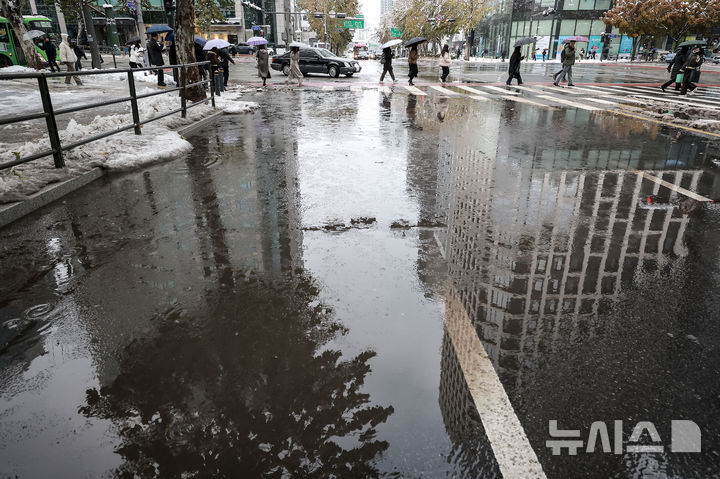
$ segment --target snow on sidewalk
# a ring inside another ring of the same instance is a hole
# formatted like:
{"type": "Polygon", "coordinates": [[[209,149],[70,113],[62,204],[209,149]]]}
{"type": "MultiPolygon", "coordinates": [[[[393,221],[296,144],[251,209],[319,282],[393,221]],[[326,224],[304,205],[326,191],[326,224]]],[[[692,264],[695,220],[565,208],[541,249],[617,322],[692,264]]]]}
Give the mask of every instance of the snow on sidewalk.
{"type": "MultiPolygon", "coordinates": [[[[216,109],[212,108],[209,97],[206,104],[188,109],[186,120],[177,113],[142,126],[142,135],[135,135],[132,129],[87,144],[63,153],[66,167],[61,169],[54,168],[52,155],[0,171],[0,204],[23,200],[47,185],[77,176],[96,167],[120,170],[128,170],[163,161],[174,159],[192,149],[192,145],[173,130],[197,121],[218,111],[229,113],[242,113],[249,112],[259,107],[256,103],[240,101],[241,93],[236,90],[229,90],[216,100],[216,109]]],[[[117,113],[87,116],[92,110],[76,113],[59,132],[61,143],[65,145],[133,123],[129,103],[116,104],[117,113]]],[[[12,142],[9,134],[3,133],[0,137],[0,163],[31,155],[51,148],[43,125],[34,125],[41,130],[37,140],[12,142]]],[[[180,107],[180,99],[175,92],[137,100],[141,121],[156,117],[180,107]]],[[[123,82],[122,78],[113,78],[111,74],[101,77],[106,84],[123,82]]],[[[138,87],[138,95],[158,90],[148,87],[138,87]]],[[[28,90],[28,97],[37,95],[37,91],[28,90]]],[[[14,98],[13,103],[22,104],[22,98],[14,98]]],[[[0,81],[0,95],[3,91],[3,83],[0,81]]],[[[26,98],[26,104],[31,103],[33,98],[26,98]]],[[[82,103],[90,103],[86,97],[82,103]]]]}

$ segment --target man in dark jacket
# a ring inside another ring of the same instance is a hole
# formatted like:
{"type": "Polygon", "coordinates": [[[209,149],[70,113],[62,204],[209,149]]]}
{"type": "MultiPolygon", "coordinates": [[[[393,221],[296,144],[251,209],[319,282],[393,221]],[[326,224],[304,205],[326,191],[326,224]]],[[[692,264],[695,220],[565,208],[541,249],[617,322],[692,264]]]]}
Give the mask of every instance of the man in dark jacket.
{"type": "Polygon", "coordinates": [[[562,62],[563,70],[555,79],[553,83],[555,86],[559,86],[559,82],[563,80],[567,74],[568,86],[574,86],[572,78],[572,67],[575,62],[575,41],[571,40],[564,50],[563,49],[564,55],[562,62]]]}
{"type": "Polygon", "coordinates": [[[42,47],[46,54],[51,71],[51,72],[60,71],[60,69],[56,61],[57,53],[57,48],[51,40],[49,36],[45,36],[42,47]]]}
{"type": "Polygon", "coordinates": [[[77,58],[76,64],[75,66],[77,71],[80,71],[82,68],[82,64],[81,59],[87,59],[87,57],[84,50],[78,46],[76,42],[74,41],[72,42],[73,48],[73,50],[77,58]]]}
{"type": "MultiPolygon", "coordinates": [[[[152,33],[150,42],[147,42],[147,47],[150,64],[156,66],[163,66],[164,62],[162,54],[164,48],[158,41],[158,37],[157,33],[152,33]]],[[[158,81],[157,85],[163,87],[167,85],[164,82],[164,77],[163,68],[157,69],[158,81]]]]}
{"type": "MultiPolygon", "coordinates": [[[[688,50],[688,46],[683,46],[679,52],[677,52],[675,56],[667,68],[668,71],[671,72],[671,76],[669,80],[662,85],[661,88],[663,91],[674,82],[676,82],[676,77],[681,71],[687,59],[688,50]]],[[[679,84],[676,83],[675,90],[679,90],[679,84]]]]}
{"type": "Polygon", "coordinates": [[[699,77],[699,71],[704,59],[704,53],[703,49],[696,46],[688,56],[682,68],[684,74],[680,94],[683,95],[687,94],[687,90],[693,91],[696,87],[696,86],[693,82],[695,76],[699,77]]]}
{"type": "Polygon", "coordinates": [[[508,74],[508,78],[505,85],[510,85],[513,78],[517,78],[518,85],[523,85],[522,79],[520,75],[520,63],[525,58],[521,54],[521,46],[516,46],[513,53],[510,58],[509,65],[508,74]]]}
{"type": "Polygon", "coordinates": [[[227,87],[229,76],[229,62],[235,64],[234,60],[231,57],[227,48],[222,48],[224,49],[220,49],[218,53],[220,60],[219,66],[223,69],[224,78],[223,83],[224,87],[227,87]]]}
{"type": "MultiPolygon", "coordinates": [[[[196,62],[203,62],[207,60],[202,44],[201,46],[198,42],[194,42],[194,53],[196,62]]],[[[199,66],[199,69],[202,79],[205,80],[207,71],[207,67],[199,66]]]]}

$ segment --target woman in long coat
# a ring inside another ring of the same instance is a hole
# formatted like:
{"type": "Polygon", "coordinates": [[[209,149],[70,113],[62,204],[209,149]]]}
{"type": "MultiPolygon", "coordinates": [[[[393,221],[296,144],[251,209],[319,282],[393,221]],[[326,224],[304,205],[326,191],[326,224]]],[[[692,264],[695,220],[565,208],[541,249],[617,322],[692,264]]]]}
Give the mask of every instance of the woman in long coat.
{"type": "Polygon", "coordinates": [[[419,55],[417,45],[413,45],[410,50],[408,58],[409,72],[409,85],[414,85],[413,79],[418,76],[418,67],[417,63],[419,55]]]}
{"type": "Polygon", "coordinates": [[[521,54],[521,47],[517,46],[511,56],[509,61],[508,78],[506,82],[507,85],[510,85],[513,78],[517,78],[518,82],[518,86],[523,84],[522,79],[520,75],[520,62],[525,58],[521,54]]]}
{"type": "Polygon", "coordinates": [[[300,50],[299,47],[291,47],[290,58],[290,70],[289,75],[285,82],[287,86],[292,79],[297,78],[298,80],[298,85],[302,87],[302,82],[303,76],[300,70],[299,63],[300,50]]]}
{"type": "Polygon", "coordinates": [[[263,79],[263,86],[266,86],[266,80],[271,77],[269,69],[269,55],[268,51],[264,45],[260,45],[256,56],[258,72],[259,77],[263,79]]]}

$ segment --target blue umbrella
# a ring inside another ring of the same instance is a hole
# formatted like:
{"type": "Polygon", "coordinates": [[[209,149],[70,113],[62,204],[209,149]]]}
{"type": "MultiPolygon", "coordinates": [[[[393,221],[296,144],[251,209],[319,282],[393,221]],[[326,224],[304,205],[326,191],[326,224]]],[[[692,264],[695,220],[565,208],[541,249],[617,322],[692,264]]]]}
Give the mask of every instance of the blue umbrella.
{"type": "Polygon", "coordinates": [[[200,46],[204,46],[206,44],[207,40],[202,37],[198,35],[195,35],[194,38],[194,43],[196,43],[200,45],[200,46]]]}
{"type": "Polygon", "coordinates": [[[165,41],[174,42],[175,40],[174,32],[171,31],[166,35],[164,39],[165,41]]]}
{"type": "Polygon", "coordinates": [[[172,32],[173,30],[172,28],[167,25],[154,25],[146,29],[146,33],[150,34],[155,33],[161,33],[172,32]]]}

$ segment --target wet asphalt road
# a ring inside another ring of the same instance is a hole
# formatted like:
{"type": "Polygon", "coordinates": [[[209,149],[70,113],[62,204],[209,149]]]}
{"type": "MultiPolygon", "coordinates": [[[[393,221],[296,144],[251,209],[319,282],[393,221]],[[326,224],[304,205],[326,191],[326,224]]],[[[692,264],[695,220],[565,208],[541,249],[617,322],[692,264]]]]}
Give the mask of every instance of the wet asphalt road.
{"type": "Polygon", "coordinates": [[[673,207],[644,207],[641,200],[653,194],[675,202],[678,193],[651,180],[659,178],[708,198],[720,198],[720,177],[712,160],[720,158],[718,139],[576,107],[545,109],[529,104],[371,90],[328,92],[311,89],[246,95],[263,106],[255,114],[225,116],[212,127],[189,138],[196,148],[187,156],[134,173],[110,175],[0,231],[0,474],[19,477],[180,476],[281,477],[501,477],[516,477],[522,443],[507,445],[489,438],[513,425],[491,406],[499,401],[487,386],[497,377],[546,477],[714,477],[720,472],[719,353],[720,210],[706,204],[687,216],[673,207]],[[701,453],[674,453],[670,451],[671,420],[693,420],[703,432],[701,453]],[[551,419],[562,429],[579,430],[584,445],[577,455],[553,456],[546,444],[551,419]],[[592,422],[604,421],[612,441],[617,421],[623,421],[619,454],[585,451],[592,422]],[[627,451],[637,421],[652,421],[661,440],[644,435],[638,443],[663,447],[661,454],[627,451]],[[486,353],[491,369],[483,372],[471,365],[486,353]]]}

